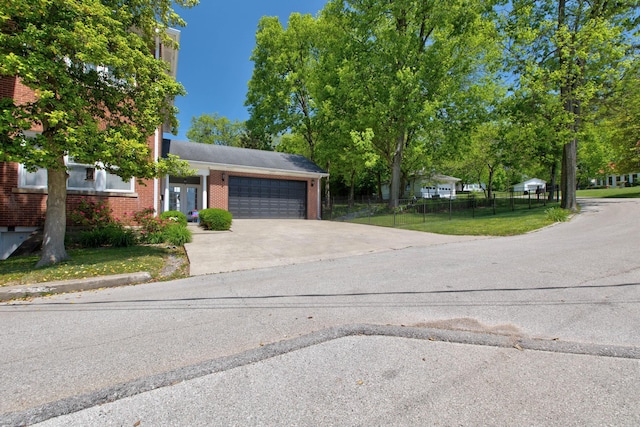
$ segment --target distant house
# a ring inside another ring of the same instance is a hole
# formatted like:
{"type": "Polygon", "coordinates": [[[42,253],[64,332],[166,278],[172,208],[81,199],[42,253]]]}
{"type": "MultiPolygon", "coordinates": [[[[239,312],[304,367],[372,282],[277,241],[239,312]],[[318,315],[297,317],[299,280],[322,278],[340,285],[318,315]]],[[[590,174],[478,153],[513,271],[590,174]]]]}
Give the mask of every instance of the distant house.
{"type": "Polygon", "coordinates": [[[546,187],[546,181],[536,178],[530,179],[515,185],[514,188],[514,192],[534,192],[539,189],[540,190],[544,190],[546,187]]]}
{"type": "MultiPolygon", "coordinates": [[[[440,174],[435,174],[430,176],[419,176],[411,181],[405,188],[405,197],[428,198],[447,198],[456,199],[456,185],[461,179],[440,174]]],[[[389,189],[389,183],[382,185],[382,191],[383,199],[388,199],[390,194],[389,189]]]]}
{"type": "Polygon", "coordinates": [[[640,182],[640,173],[628,173],[630,174],[614,175],[607,175],[603,178],[593,179],[591,181],[591,185],[595,186],[604,187],[610,187],[612,188],[629,186],[634,185],[638,185],[640,182]]]}
{"type": "MultiPolygon", "coordinates": [[[[468,192],[482,192],[486,190],[486,184],[482,183],[466,183],[462,185],[461,191],[468,192]]],[[[460,191],[460,184],[458,184],[457,187],[460,191]]]]}

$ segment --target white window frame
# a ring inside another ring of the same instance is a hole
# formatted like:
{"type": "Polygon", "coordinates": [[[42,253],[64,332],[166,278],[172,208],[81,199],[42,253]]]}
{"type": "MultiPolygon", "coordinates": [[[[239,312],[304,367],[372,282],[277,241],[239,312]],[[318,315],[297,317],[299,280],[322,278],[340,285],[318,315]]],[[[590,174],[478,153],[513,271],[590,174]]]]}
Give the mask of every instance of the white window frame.
{"type": "MultiPolygon", "coordinates": [[[[135,192],[135,188],[134,177],[129,180],[130,185],[128,189],[110,189],[106,187],[107,183],[107,176],[108,172],[100,167],[100,164],[96,164],[92,165],[88,164],[76,163],[68,160],[68,156],[65,156],[65,163],[68,167],[75,166],[73,167],[94,168],[94,184],[91,188],[83,187],[69,187],[69,182],[67,179],[67,190],[86,192],[115,193],[129,194],[135,192]]],[[[28,172],[23,164],[19,165],[18,187],[26,189],[46,189],[47,185],[34,186],[36,185],[27,185],[26,181],[28,172]]]]}

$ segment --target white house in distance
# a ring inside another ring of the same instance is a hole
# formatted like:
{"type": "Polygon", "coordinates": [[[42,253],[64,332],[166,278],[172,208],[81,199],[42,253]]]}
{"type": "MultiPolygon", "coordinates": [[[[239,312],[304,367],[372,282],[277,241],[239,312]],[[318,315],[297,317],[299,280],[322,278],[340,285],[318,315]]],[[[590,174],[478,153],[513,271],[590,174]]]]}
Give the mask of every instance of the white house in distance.
{"type": "MultiPolygon", "coordinates": [[[[445,198],[456,199],[456,184],[461,181],[461,179],[436,173],[429,178],[424,178],[420,180],[416,180],[416,184],[420,186],[419,193],[422,198],[445,198]]],[[[418,191],[415,191],[414,194],[418,195],[418,191]]]]}
{"type": "MultiPolygon", "coordinates": [[[[418,176],[406,185],[405,192],[405,197],[436,198],[447,198],[456,199],[456,185],[461,179],[440,174],[435,174],[428,177],[418,176]]],[[[387,200],[390,194],[389,187],[389,183],[382,185],[382,193],[383,199],[387,200]]]]}
{"type": "Polygon", "coordinates": [[[546,181],[536,178],[532,178],[530,179],[515,185],[514,188],[514,192],[535,192],[538,188],[543,192],[546,186],[546,181]]]}

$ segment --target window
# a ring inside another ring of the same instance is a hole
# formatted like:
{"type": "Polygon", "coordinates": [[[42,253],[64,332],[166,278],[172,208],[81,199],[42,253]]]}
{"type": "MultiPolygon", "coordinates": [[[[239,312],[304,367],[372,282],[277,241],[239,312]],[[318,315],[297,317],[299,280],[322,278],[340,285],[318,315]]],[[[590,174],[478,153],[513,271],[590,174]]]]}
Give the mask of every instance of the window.
{"type": "Polygon", "coordinates": [[[47,184],[47,169],[38,169],[34,172],[29,172],[20,164],[19,173],[19,187],[38,188],[46,188],[47,184]]]}
{"type": "MultiPolygon", "coordinates": [[[[69,176],[67,182],[67,189],[71,190],[107,192],[134,192],[134,179],[124,180],[118,176],[98,168],[94,165],[78,164],[71,161],[67,161],[69,176]]],[[[46,169],[38,169],[34,172],[29,172],[21,165],[19,172],[19,186],[22,188],[35,188],[44,189],[47,185],[47,173],[46,169]]]]}

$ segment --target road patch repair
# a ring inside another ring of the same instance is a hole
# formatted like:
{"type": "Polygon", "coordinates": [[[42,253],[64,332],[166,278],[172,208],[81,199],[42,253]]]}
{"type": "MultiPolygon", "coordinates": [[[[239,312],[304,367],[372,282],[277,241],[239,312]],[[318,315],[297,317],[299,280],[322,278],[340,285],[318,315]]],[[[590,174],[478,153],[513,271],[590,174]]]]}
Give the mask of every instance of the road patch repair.
{"type": "Polygon", "coordinates": [[[0,425],[22,425],[42,422],[42,426],[108,424],[132,425],[205,424],[215,419],[230,423],[270,424],[289,423],[343,423],[348,420],[390,423],[474,423],[479,413],[496,424],[538,421],[542,423],[567,424],[634,424],[640,417],[637,410],[639,387],[636,380],[640,350],[634,347],[599,345],[430,328],[371,325],[352,325],[326,329],[296,338],[270,344],[236,355],[224,357],[48,404],[25,411],[0,416],[0,425]],[[571,405],[566,407],[557,404],[558,396],[571,396],[571,405]],[[594,399],[603,402],[593,406],[594,399]]]}

